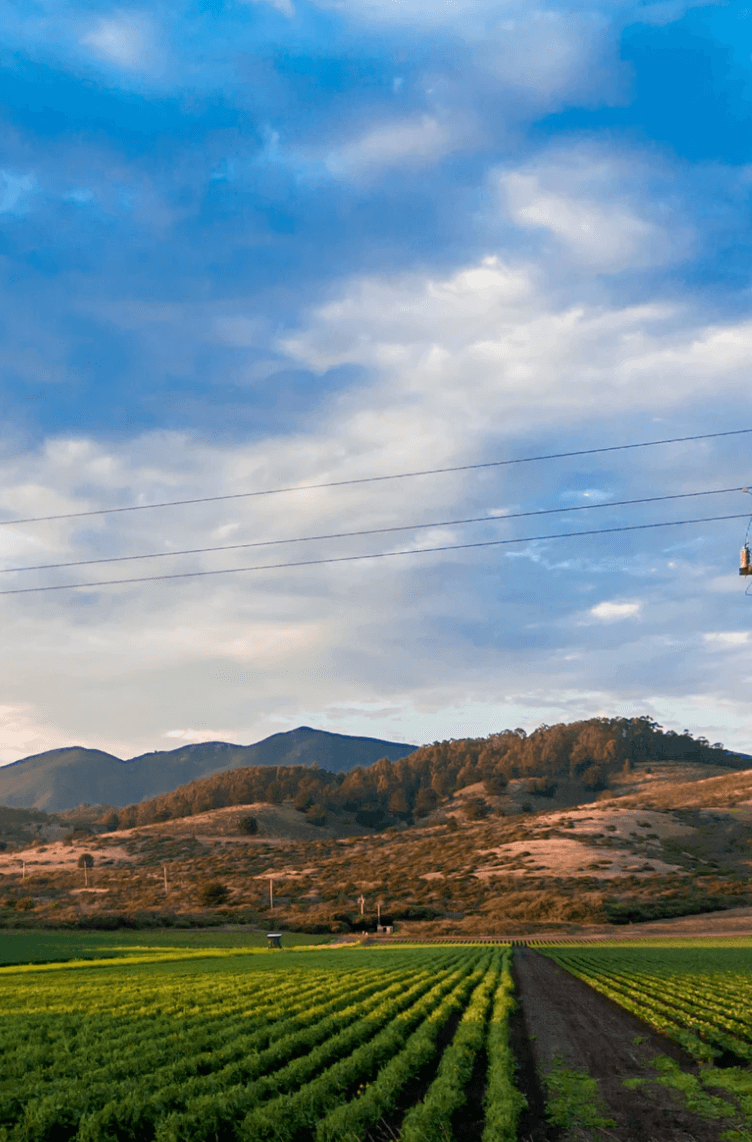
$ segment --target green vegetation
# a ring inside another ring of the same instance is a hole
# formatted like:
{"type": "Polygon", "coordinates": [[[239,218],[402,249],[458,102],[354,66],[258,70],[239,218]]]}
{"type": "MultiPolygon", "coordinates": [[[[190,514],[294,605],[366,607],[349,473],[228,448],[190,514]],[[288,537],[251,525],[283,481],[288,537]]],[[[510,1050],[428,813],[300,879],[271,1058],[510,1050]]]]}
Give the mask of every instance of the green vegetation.
{"type": "Polygon", "coordinates": [[[482,1142],[514,1142],[517,1136],[517,1124],[520,1113],[526,1104],[526,1100],[514,1084],[516,1062],[509,1043],[508,1020],[514,1006],[514,987],[511,971],[511,953],[506,953],[503,960],[500,980],[494,997],[492,1014],[487,1036],[488,1078],[484,1099],[485,1121],[482,1142]]]}
{"type": "Polygon", "coordinates": [[[585,1072],[566,1067],[562,1059],[558,1057],[544,1078],[547,1098],[547,1114],[551,1124],[570,1131],[591,1128],[603,1130],[616,1125],[615,1121],[607,1116],[604,1104],[597,1081],[585,1072]]]}
{"type": "Polygon", "coordinates": [[[730,1056],[752,1063],[752,941],[740,941],[731,946],[710,948],[703,942],[689,942],[683,947],[661,947],[631,946],[541,949],[562,966],[643,1019],[660,1032],[672,1038],[700,1062],[730,1056]]]}
{"type": "Polygon", "coordinates": [[[674,1040],[702,1065],[697,1075],[683,1071],[676,1062],[662,1055],[655,1060],[655,1076],[626,1080],[626,1085],[650,1087],[651,1083],[669,1087],[690,1112],[728,1127],[719,1137],[727,1142],[748,1142],[752,1135],[752,1076],[749,1069],[752,1057],[752,939],[668,942],[540,949],[559,964],[642,1019],[659,1032],[674,1040]]]}
{"type": "Polygon", "coordinates": [[[442,1057],[437,1076],[423,1101],[417,1104],[406,1116],[401,1133],[402,1142],[442,1142],[450,1135],[452,1117],[465,1101],[465,1089],[470,1079],[476,1056],[484,1044],[487,1015],[500,970],[499,953],[497,953],[486,973],[474,992],[460,1022],[456,1035],[442,1057]]]}
{"type": "MultiPolygon", "coordinates": [[[[279,804],[288,799],[315,824],[325,824],[327,810],[352,812],[361,826],[379,829],[401,822],[413,823],[429,815],[458,789],[482,782],[489,796],[502,794],[511,779],[525,778],[525,792],[544,799],[554,796],[558,779],[577,783],[584,793],[604,790],[615,773],[629,772],[639,762],[687,762],[741,768],[746,763],[726,752],[721,745],[663,730],[648,717],[631,718],[596,718],[570,724],[542,726],[529,735],[519,728],[481,738],[444,741],[421,747],[397,762],[383,758],[367,768],[358,767],[345,774],[299,766],[261,766],[236,769],[191,782],[171,792],[127,807],[117,812],[118,827],[127,828],[198,814],[222,807],[263,802],[279,804]]],[[[472,798],[467,807],[472,819],[481,819],[488,810],[482,798],[472,798]]]]}
{"type": "MultiPolygon", "coordinates": [[[[438,1070],[421,1107],[447,1131],[453,1108],[461,1106],[473,1059],[486,1043],[493,1003],[492,1031],[499,1032],[509,1005],[508,951],[479,948],[294,950],[282,954],[251,947],[161,946],[155,940],[148,946],[83,943],[88,953],[105,952],[99,959],[0,968],[0,1138],[5,1142],[109,1142],[136,1138],[164,1142],[206,1142],[219,1136],[229,1142],[294,1139],[301,1131],[314,1130],[316,1142],[361,1137],[386,1115],[405,1115],[404,1096],[415,1076],[429,1065],[438,1070]],[[460,1021],[441,1058],[440,1036],[453,1019],[460,1021]]],[[[500,1053],[492,1037],[488,1039],[491,1082],[498,1086],[500,1053]]],[[[511,1081],[511,1058],[500,1064],[511,1081]]]]}
{"type": "MultiPolygon", "coordinates": [[[[245,931],[208,931],[185,932],[173,930],[168,932],[161,931],[139,931],[136,937],[122,932],[5,931],[0,938],[0,965],[26,964],[123,957],[159,949],[199,950],[203,948],[228,950],[267,947],[267,941],[263,932],[245,931]]],[[[300,947],[326,944],[332,937],[287,932],[284,937],[285,947],[300,947]]]]}

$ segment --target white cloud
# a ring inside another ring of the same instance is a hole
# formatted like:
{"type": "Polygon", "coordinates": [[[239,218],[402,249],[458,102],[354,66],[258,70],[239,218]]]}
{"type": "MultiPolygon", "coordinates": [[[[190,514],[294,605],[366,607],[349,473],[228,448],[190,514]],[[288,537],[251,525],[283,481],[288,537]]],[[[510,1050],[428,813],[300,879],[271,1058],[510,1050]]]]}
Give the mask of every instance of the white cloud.
{"type": "Polygon", "coordinates": [[[591,608],[590,614],[601,621],[610,622],[630,618],[639,617],[641,610],[641,604],[638,602],[625,602],[621,603],[610,601],[605,601],[591,608]]]}
{"type": "MultiPolygon", "coordinates": [[[[722,544],[669,556],[681,566],[662,584],[647,585],[651,566],[666,566],[662,537],[640,536],[643,555],[623,561],[611,543],[602,557],[581,555],[581,545],[559,547],[555,591],[544,545],[538,562],[500,559],[497,550],[290,569],[58,594],[2,597],[5,654],[0,664],[4,701],[27,719],[18,736],[0,739],[0,758],[76,741],[126,756],[200,731],[242,742],[300,723],[336,726],[342,732],[366,732],[417,741],[607,711],[661,715],[665,703],[706,700],[702,725],[734,722],[739,748],[743,747],[747,683],[718,673],[713,643],[686,632],[733,628],[746,601],[713,588],[723,568],[722,544]],[[623,598],[594,605],[617,561],[623,598]]],[[[0,455],[3,512],[23,516],[368,476],[526,453],[532,433],[541,452],[555,452],[572,429],[597,442],[624,440],[625,415],[673,416],[692,400],[717,408],[719,397],[747,396],[752,327],[740,320],[710,326],[678,306],[563,305],[548,295],[540,270],[490,257],[448,275],[365,276],[342,283],[338,296],[309,313],[296,333],[274,347],[280,358],[318,371],[350,362],[366,369],[371,381],[338,393],[294,434],[231,445],[160,432],[117,443],[58,438],[37,452],[10,449],[0,455]]],[[[446,519],[530,501],[532,470],[509,492],[505,472],[484,484],[473,475],[311,490],[301,493],[0,530],[3,566],[258,541],[446,519]]],[[[426,532],[388,535],[189,556],[0,579],[0,586],[238,567],[430,545],[426,532]]],[[[731,461],[693,445],[678,466],[675,455],[644,457],[631,471],[662,492],[735,484],[731,461]]],[[[185,309],[186,340],[223,337],[242,347],[255,327],[234,299],[228,311],[185,309]]],[[[612,468],[588,474],[586,489],[622,487],[612,468]]],[[[149,328],[149,312],[122,305],[120,320],[149,328]]],[[[436,529],[435,539],[473,540],[480,532],[436,529]]],[[[499,517],[484,527],[495,536],[514,526],[499,517]]],[[[155,333],[180,313],[153,313],[155,333]]],[[[551,487],[541,484],[536,494],[550,503],[551,487]]]]}
{"type": "Polygon", "coordinates": [[[682,223],[678,205],[669,213],[671,172],[662,170],[657,160],[647,164],[642,154],[618,155],[590,146],[581,145],[563,150],[556,148],[525,167],[500,173],[499,181],[504,209],[519,226],[548,232],[577,264],[591,269],[608,272],[651,267],[681,260],[687,256],[693,241],[689,228],[682,223]],[[658,205],[644,192],[647,182],[665,186],[658,205]]]}
{"type": "Polygon", "coordinates": [[[426,115],[409,119],[395,120],[375,126],[357,138],[335,148],[326,155],[325,164],[332,174],[339,178],[358,180],[379,174],[383,170],[395,167],[418,168],[437,161],[445,155],[457,149],[472,146],[478,135],[466,124],[426,115]]]}
{"type": "Polygon", "coordinates": [[[703,635],[704,641],[719,648],[741,646],[749,643],[750,633],[747,631],[726,631],[724,632],[708,632],[703,635]]]}
{"type": "Polygon", "coordinates": [[[153,53],[153,32],[148,18],[142,14],[117,11],[110,16],[102,19],[80,39],[81,44],[91,49],[96,55],[124,69],[140,69],[148,64],[153,53]]]}
{"type": "Polygon", "coordinates": [[[613,102],[621,94],[626,76],[625,66],[616,57],[617,38],[612,24],[590,9],[586,14],[526,8],[498,21],[478,46],[479,65],[504,84],[527,93],[535,102],[561,99],[565,95],[587,103],[593,100],[613,102]]]}
{"type": "Polygon", "coordinates": [[[664,236],[658,229],[623,209],[606,209],[596,202],[571,199],[563,195],[542,190],[538,178],[514,173],[502,179],[513,219],[520,225],[548,229],[563,241],[582,263],[601,269],[611,270],[650,265],[663,260],[667,251],[664,236]]]}
{"type": "Polygon", "coordinates": [[[746,392],[752,351],[752,321],[705,325],[675,305],[653,303],[611,307],[596,302],[561,306],[547,300],[536,268],[508,265],[494,257],[442,279],[410,274],[356,279],[345,285],[340,298],[317,309],[299,332],[286,338],[279,348],[317,372],[345,364],[360,364],[383,379],[382,397],[359,416],[394,421],[393,432],[413,406],[418,437],[456,437],[454,426],[462,423],[465,447],[479,434],[485,438],[490,423],[503,424],[506,431],[516,431],[534,422],[541,427],[563,424],[597,409],[610,413],[671,410],[692,399],[708,398],[722,387],[727,394],[746,392]]]}

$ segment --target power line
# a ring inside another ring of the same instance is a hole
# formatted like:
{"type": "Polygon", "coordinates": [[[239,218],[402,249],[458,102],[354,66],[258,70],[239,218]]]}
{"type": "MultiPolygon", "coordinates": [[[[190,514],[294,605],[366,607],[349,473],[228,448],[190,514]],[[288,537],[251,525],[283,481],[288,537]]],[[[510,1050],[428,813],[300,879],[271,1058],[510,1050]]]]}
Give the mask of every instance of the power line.
{"type": "Polygon", "coordinates": [[[746,491],[745,486],[731,488],[707,490],[634,499],[519,512],[496,516],[486,516],[416,523],[411,524],[333,533],[187,549],[176,550],[16,567],[0,568],[0,574],[17,573],[135,561],[149,559],[221,552],[307,542],[393,533],[438,527],[455,526],[479,523],[499,523],[515,519],[626,506],[746,491]]]}
{"type": "Polygon", "coordinates": [[[342,480],[258,490],[247,492],[99,509],[34,517],[0,520],[0,526],[37,523],[158,509],[188,505],[228,501],[303,491],[365,484],[440,474],[461,472],[592,455],[732,436],[752,433],[752,428],[734,430],[620,445],[471,464],[437,468],[342,480]]]}
{"type": "Polygon", "coordinates": [[[275,570],[389,558],[415,554],[423,554],[493,547],[530,542],[618,533],[730,520],[747,519],[749,513],[726,515],[597,529],[487,541],[356,555],[233,568],[228,568],[109,580],[10,589],[0,591],[0,596],[68,590],[225,575],[246,572],[275,570]]]}

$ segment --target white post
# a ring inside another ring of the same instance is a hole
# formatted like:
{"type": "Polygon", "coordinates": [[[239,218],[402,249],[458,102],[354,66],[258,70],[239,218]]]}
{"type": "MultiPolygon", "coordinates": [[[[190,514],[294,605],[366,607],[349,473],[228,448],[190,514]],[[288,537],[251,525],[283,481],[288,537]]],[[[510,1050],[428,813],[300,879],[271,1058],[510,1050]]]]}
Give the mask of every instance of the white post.
{"type": "Polygon", "coordinates": [[[166,863],[164,866],[163,864],[164,881],[165,893],[168,894],[168,881],[167,868],[166,863]]]}

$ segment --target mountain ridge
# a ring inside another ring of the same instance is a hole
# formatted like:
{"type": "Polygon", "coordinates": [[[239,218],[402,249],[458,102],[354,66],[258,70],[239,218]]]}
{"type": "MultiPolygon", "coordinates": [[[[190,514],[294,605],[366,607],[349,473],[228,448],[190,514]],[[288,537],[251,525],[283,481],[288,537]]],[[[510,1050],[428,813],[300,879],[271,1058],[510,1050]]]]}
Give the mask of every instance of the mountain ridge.
{"type": "Polygon", "coordinates": [[[0,767],[0,804],[13,808],[40,809],[52,813],[74,808],[84,803],[95,804],[126,805],[169,792],[193,780],[248,766],[316,765],[334,772],[346,772],[359,766],[368,766],[383,757],[395,760],[415,751],[415,745],[356,735],[345,735],[302,726],[293,730],[280,732],[247,746],[223,742],[190,743],[168,751],[155,750],[125,760],[103,751],[79,746],[65,747],[33,755],[0,767]]]}

